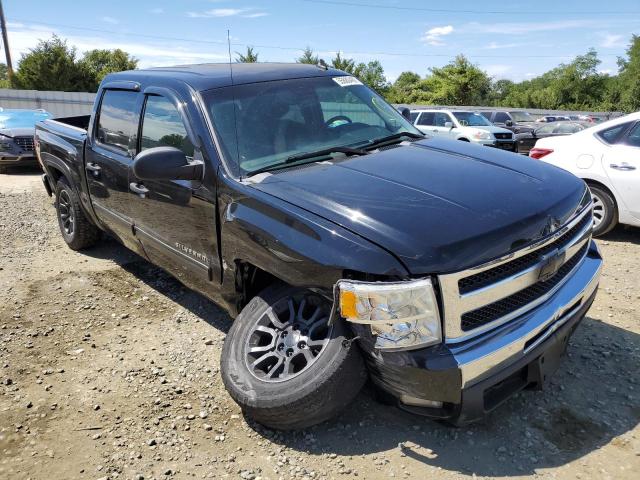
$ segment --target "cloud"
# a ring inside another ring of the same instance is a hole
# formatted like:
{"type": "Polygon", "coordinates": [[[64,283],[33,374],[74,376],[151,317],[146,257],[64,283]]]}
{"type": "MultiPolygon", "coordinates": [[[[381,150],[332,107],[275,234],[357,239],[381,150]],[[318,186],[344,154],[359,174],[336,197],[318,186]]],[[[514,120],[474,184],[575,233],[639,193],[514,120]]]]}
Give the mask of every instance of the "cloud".
{"type": "Polygon", "coordinates": [[[485,33],[496,34],[519,35],[549,31],[555,31],[589,27],[597,25],[597,22],[593,20],[562,20],[564,21],[546,22],[506,22],[486,24],[475,22],[471,22],[462,30],[466,33],[485,33]]]}
{"type": "Polygon", "coordinates": [[[525,43],[505,43],[491,42],[483,47],[482,48],[482,49],[491,50],[502,49],[506,49],[520,47],[526,45],[525,43]]]}
{"type": "Polygon", "coordinates": [[[111,24],[118,24],[119,22],[117,19],[109,16],[103,16],[101,19],[103,22],[111,24]]]}
{"type": "Polygon", "coordinates": [[[430,29],[426,31],[424,35],[421,37],[421,41],[429,44],[435,46],[441,46],[445,44],[442,40],[442,37],[450,34],[454,31],[454,27],[451,25],[445,25],[447,26],[435,27],[430,29]]]}
{"type": "Polygon", "coordinates": [[[267,16],[268,13],[261,11],[253,11],[256,9],[250,8],[217,8],[199,12],[195,12],[191,11],[187,12],[187,16],[193,18],[220,18],[238,16],[245,18],[257,18],[267,16]]]}
{"type": "Polygon", "coordinates": [[[617,34],[612,34],[605,32],[599,33],[599,35],[602,38],[602,42],[600,44],[601,47],[606,48],[610,48],[623,47],[627,45],[624,39],[623,35],[617,34]]]}
{"type": "Polygon", "coordinates": [[[11,33],[11,53],[14,58],[18,59],[37,45],[38,41],[50,38],[54,34],[66,39],[69,46],[76,47],[80,57],[86,51],[97,49],[122,49],[139,60],[139,67],[144,68],[156,66],[168,66],[180,64],[216,62],[223,62],[228,61],[228,54],[225,47],[221,46],[219,52],[212,51],[212,46],[203,46],[201,51],[188,42],[181,45],[175,41],[167,42],[148,42],[125,40],[115,40],[112,35],[108,37],[94,36],[82,36],[70,35],[60,29],[57,29],[35,24],[14,26],[11,33]]]}

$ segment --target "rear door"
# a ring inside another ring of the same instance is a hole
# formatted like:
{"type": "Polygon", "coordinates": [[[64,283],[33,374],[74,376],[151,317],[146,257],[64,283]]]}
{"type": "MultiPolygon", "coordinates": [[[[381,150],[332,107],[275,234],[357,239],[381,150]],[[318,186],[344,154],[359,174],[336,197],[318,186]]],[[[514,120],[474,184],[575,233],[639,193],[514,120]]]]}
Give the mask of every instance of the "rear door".
{"type": "Polygon", "coordinates": [[[142,96],[137,90],[115,89],[103,89],[100,104],[95,115],[92,130],[88,135],[88,141],[85,153],[85,165],[89,190],[95,213],[106,228],[126,246],[139,253],[141,249],[133,233],[131,197],[129,193],[128,174],[135,152],[137,141],[137,129],[139,121],[142,96]]]}
{"type": "Polygon", "coordinates": [[[437,134],[437,130],[434,129],[434,122],[433,124],[434,116],[434,112],[422,112],[415,123],[415,125],[421,132],[433,135],[437,134]]]}
{"type": "MultiPolygon", "coordinates": [[[[220,281],[220,271],[217,247],[215,212],[215,192],[198,181],[179,180],[163,181],[138,180],[131,170],[129,180],[130,188],[129,201],[134,207],[133,217],[136,235],[143,245],[148,258],[154,263],[169,271],[186,285],[204,293],[211,293],[212,281],[220,281]],[[135,191],[146,191],[142,196],[135,191]]],[[[197,142],[191,128],[189,119],[184,108],[178,108],[183,102],[172,90],[161,88],[150,88],[145,91],[138,146],[139,151],[161,146],[173,146],[183,151],[189,161],[200,161],[202,157],[199,149],[194,146],[197,142]]]]}
{"type": "Polygon", "coordinates": [[[637,122],[625,133],[618,137],[605,151],[603,158],[603,166],[609,177],[613,186],[616,190],[626,206],[628,211],[635,217],[640,219],[640,122],[637,122]]]}

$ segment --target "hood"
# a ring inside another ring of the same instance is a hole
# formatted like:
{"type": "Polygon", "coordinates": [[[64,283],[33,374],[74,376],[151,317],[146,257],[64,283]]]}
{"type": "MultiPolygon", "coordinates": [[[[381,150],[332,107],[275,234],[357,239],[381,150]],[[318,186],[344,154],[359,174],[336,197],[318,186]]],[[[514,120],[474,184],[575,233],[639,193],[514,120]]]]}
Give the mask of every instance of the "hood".
{"type": "Polygon", "coordinates": [[[464,127],[470,129],[487,131],[493,133],[512,133],[511,130],[504,128],[492,125],[490,126],[486,125],[488,126],[468,126],[464,127]]]}
{"type": "Polygon", "coordinates": [[[560,169],[520,155],[458,141],[431,138],[363,156],[306,165],[261,176],[254,180],[253,187],[314,213],[350,230],[387,250],[401,260],[412,274],[442,273],[465,269],[501,256],[535,241],[548,234],[552,226],[565,223],[574,213],[585,193],[583,181],[560,169]]]}
{"type": "Polygon", "coordinates": [[[35,127],[16,127],[12,128],[0,128],[0,135],[11,137],[28,136],[33,137],[35,134],[35,127]]]}

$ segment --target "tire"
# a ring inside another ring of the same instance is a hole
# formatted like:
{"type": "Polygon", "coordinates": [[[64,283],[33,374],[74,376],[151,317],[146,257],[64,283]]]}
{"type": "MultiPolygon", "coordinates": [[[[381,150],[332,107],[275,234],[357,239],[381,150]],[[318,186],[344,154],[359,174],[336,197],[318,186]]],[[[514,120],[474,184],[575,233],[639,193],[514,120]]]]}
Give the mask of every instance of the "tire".
{"type": "Polygon", "coordinates": [[[355,398],[367,379],[367,374],[361,354],[357,346],[351,342],[348,328],[342,320],[336,321],[331,328],[326,323],[331,307],[329,302],[308,290],[281,285],[268,288],[250,301],[235,320],[224,342],[221,361],[221,375],[226,389],[247,415],[266,427],[281,430],[302,429],[322,422],[335,416],[355,398]],[[300,347],[300,335],[306,333],[308,355],[300,347]],[[256,329],[257,325],[272,330],[268,333],[256,329]],[[286,365],[290,366],[290,374],[283,371],[286,365]],[[249,353],[250,348],[259,349],[258,353],[249,353]],[[256,366],[249,365],[261,357],[256,366]],[[287,358],[289,350],[295,351],[287,358]],[[273,322],[274,317],[280,328],[273,322]],[[297,317],[301,312],[304,318],[297,317]],[[285,331],[290,333],[283,337],[285,331]]]}
{"type": "Polygon", "coordinates": [[[599,186],[593,185],[589,185],[594,205],[594,223],[593,236],[597,237],[605,234],[612,230],[618,223],[618,215],[617,206],[615,200],[609,191],[599,186]]]}
{"type": "Polygon", "coordinates": [[[74,250],[81,250],[95,245],[100,238],[101,232],[96,226],[87,219],[80,205],[77,194],[69,184],[66,178],[61,177],[56,184],[55,199],[55,204],[59,227],[64,240],[69,247],[74,250]]]}
{"type": "Polygon", "coordinates": [[[6,174],[8,170],[8,167],[4,166],[0,166],[0,174],[6,174]]]}

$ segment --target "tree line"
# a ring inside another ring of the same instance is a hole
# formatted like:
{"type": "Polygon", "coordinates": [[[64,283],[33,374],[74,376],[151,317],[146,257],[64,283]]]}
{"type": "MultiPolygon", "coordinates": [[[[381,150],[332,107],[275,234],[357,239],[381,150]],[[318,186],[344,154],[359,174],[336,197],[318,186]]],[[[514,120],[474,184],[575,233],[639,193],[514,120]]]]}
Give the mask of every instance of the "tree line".
{"type": "MultiPolygon", "coordinates": [[[[327,65],[350,73],[385,97],[390,103],[407,104],[501,106],[555,110],[614,111],[632,112],[640,110],[640,36],[633,34],[625,56],[618,58],[618,72],[614,74],[600,72],[598,68],[601,63],[596,51],[592,49],[574,58],[571,62],[561,64],[537,77],[519,82],[503,79],[496,80],[462,54],[442,67],[429,67],[424,75],[411,71],[402,72],[392,83],[386,78],[382,64],[376,60],[366,63],[345,57],[339,52],[327,62],[308,47],[295,61],[299,63],[327,65]]],[[[107,73],[137,68],[138,60],[121,50],[92,50],[81,56],[62,39],[54,35],[51,39],[40,41],[37,46],[21,57],[18,68],[10,80],[7,75],[6,66],[0,64],[0,86],[25,89],[79,91],[95,92],[102,79],[107,73]]],[[[236,62],[259,62],[259,53],[250,45],[245,52],[236,52],[236,62]]]]}

